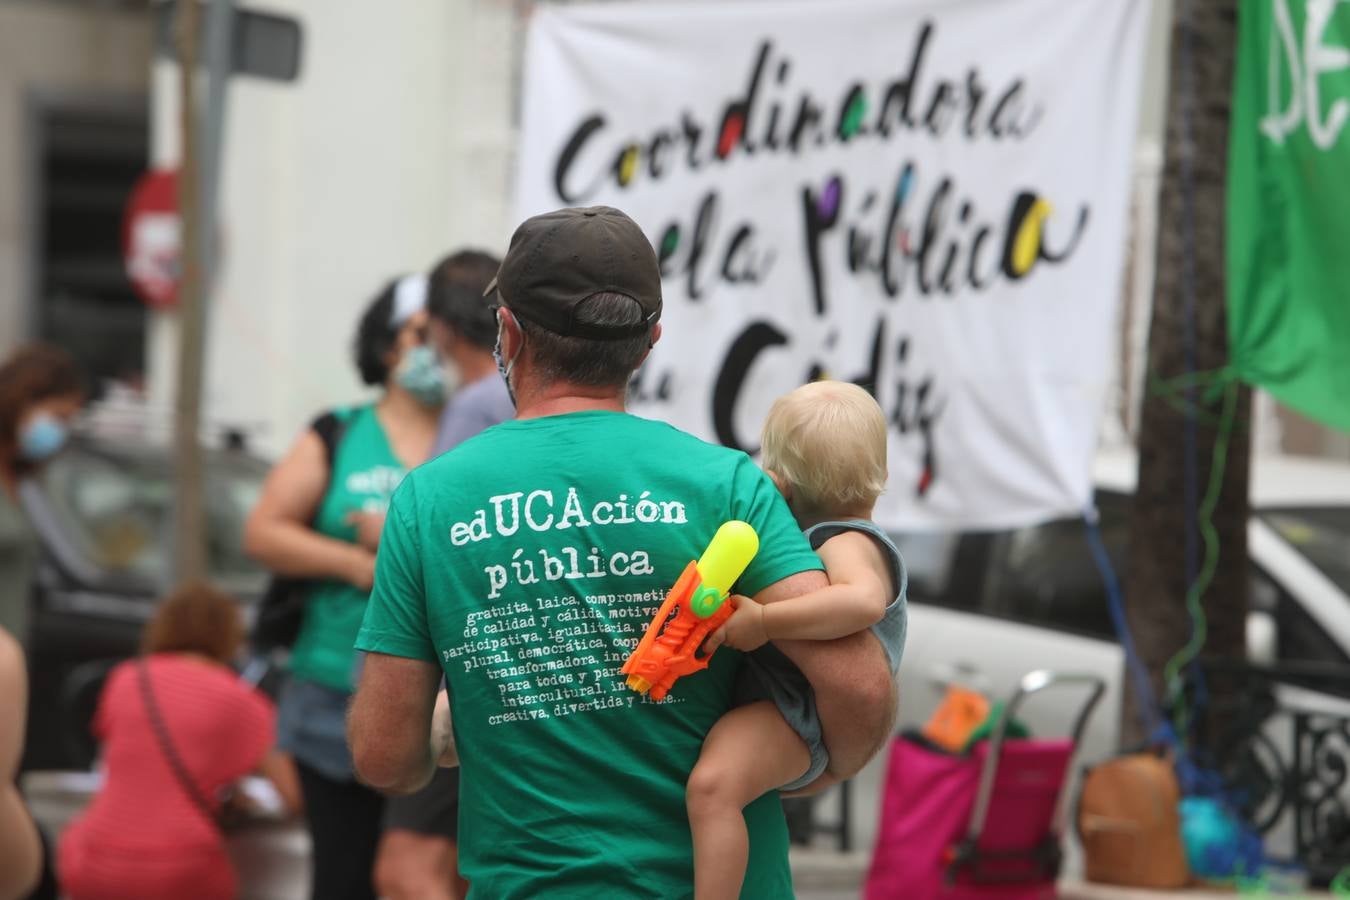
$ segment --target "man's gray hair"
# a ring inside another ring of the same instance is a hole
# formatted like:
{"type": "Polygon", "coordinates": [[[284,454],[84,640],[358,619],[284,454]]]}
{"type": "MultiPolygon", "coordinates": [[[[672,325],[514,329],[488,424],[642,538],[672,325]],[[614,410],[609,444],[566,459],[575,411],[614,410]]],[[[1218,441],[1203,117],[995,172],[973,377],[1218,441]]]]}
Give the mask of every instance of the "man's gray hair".
{"type": "MultiPolygon", "coordinates": [[[[625,387],[651,345],[651,329],[634,337],[614,340],[601,340],[559,335],[520,317],[516,317],[526,338],[524,353],[528,354],[533,368],[543,379],[593,387],[625,387]]],[[[578,323],[596,325],[632,325],[642,321],[642,310],[637,302],[622,293],[603,292],[591,296],[577,306],[574,317],[578,323]]]]}

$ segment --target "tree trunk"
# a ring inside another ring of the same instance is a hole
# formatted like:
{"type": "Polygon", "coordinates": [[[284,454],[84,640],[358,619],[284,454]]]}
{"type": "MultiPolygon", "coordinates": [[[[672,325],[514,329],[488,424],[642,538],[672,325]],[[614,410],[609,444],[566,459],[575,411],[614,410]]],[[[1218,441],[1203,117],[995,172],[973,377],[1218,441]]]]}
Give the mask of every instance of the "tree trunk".
{"type": "MultiPolygon", "coordinates": [[[[1127,618],[1159,699],[1164,697],[1163,669],[1193,633],[1184,600],[1203,562],[1206,548],[1199,531],[1198,509],[1207,491],[1224,400],[1200,387],[1189,392],[1176,384],[1179,376],[1222,369],[1228,361],[1224,266],[1224,228],[1227,151],[1236,37],[1237,0],[1181,0],[1174,7],[1165,162],[1160,203],[1155,294],[1149,337],[1148,371],[1139,438],[1138,486],[1132,511],[1127,579],[1127,618]]],[[[1238,390],[1221,491],[1212,519],[1218,538],[1218,566],[1203,599],[1209,630],[1204,656],[1244,657],[1248,580],[1247,542],[1250,394],[1245,387],[1238,390]]],[[[1234,688],[1212,676],[1207,683],[1209,702],[1200,713],[1207,733],[1218,734],[1213,711],[1234,688]]],[[[1127,745],[1144,737],[1136,712],[1139,698],[1127,698],[1122,731],[1127,745]]]]}

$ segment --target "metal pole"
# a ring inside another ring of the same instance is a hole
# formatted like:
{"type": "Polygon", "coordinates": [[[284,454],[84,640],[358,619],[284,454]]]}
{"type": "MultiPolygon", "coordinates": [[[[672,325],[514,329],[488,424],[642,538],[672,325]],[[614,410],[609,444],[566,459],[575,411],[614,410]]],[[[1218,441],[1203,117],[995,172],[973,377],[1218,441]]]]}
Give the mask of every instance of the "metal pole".
{"type": "Polygon", "coordinates": [[[179,583],[201,577],[205,571],[204,511],[201,455],[198,440],[200,395],[202,376],[201,362],[202,278],[198,158],[199,154],[195,81],[198,55],[199,13],[197,0],[178,0],[176,26],[178,47],[181,154],[178,181],[178,191],[183,233],[182,270],[179,294],[179,327],[178,372],[175,406],[175,436],[174,577],[179,583]]]}
{"type": "Polygon", "coordinates": [[[178,0],[178,28],[182,146],[179,189],[183,226],[183,275],[180,293],[180,327],[175,442],[175,579],[180,582],[207,577],[205,494],[205,471],[201,443],[201,406],[206,345],[207,300],[213,281],[216,245],[217,196],[233,16],[232,0],[208,0],[204,60],[207,78],[204,107],[199,114],[195,81],[199,53],[200,7],[197,0],[178,0]]]}

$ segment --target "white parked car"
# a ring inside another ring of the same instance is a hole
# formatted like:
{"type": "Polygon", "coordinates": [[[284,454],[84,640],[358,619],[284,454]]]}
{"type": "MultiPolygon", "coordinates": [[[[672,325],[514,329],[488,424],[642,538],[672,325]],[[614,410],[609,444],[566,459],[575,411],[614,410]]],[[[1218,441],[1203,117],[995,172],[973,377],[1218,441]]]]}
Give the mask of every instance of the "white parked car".
{"type": "MultiPolygon", "coordinates": [[[[1090,553],[1084,522],[1074,517],[1010,531],[896,535],[910,571],[911,637],[902,665],[902,722],[916,723],[928,718],[940,695],[921,686],[928,682],[966,676],[1009,691],[1024,672],[1043,667],[1099,673],[1110,687],[1090,726],[1084,749],[1087,758],[1107,755],[1117,744],[1124,657],[1111,623],[1104,583],[1090,553]]],[[[1316,662],[1350,665],[1350,465],[1317,460],[1279,457],[1258,459],[1253,470],[1248,538],[1252,582],[1248,628],[1248,658],[1263,663],[1316,662]]],[[[1118,573],[1123,579],[1129,508],[1137,470],[1134,455],[1101,456],[1095,468],[1101,534],[1118,573]]],[[[1027,710],[1034,729],[1048,734],[1069,724],[1054,717],[1055,711],[1027,710]]]]}
{"type": "MultiPolygon", "coordinates": [[[[930,716],[943,695],[939,685],[954,681],[986,686],[995,697],[1009,695],[1023,674],[1038,669],[1095,673],[1107,681],[1108,690],[1091,721],[1081,748],[1080,761],[1097,761],[1117,752],[1125,658],[1112,626],[1104,582],[1092,557],[1083,519],[1071,518],[1015,530],[893,535],[909,566],[910,629],[901,669],[900,728],[920,726],[930,716]]],[[[1253,465],[1248,539],[1252,581],[1247,636],[1249,660],[1268,664],[1321,663],[1350,667],[1350,465],[1309,458],[1258,458],[1253,465]]],[[[1095,467],[1101,533],[1119,577],[1127,581],[1125,566],[1129,509],[1137,470],[1133,453],[1100,456],[1095,467]]],[[[871,847],[885,759],[876,761],[854,782],[854,847],[871,847]]],[[[1028,702],[1020,716],[1037,735],[1068,735],[1077,698],[1066,694],[1059,700],[1049,693],[1028,702]]],[[[1300,707],[1348,716],[1350,701],[1289,686],[1276,692],[1281,707],[1300,707]]]]}

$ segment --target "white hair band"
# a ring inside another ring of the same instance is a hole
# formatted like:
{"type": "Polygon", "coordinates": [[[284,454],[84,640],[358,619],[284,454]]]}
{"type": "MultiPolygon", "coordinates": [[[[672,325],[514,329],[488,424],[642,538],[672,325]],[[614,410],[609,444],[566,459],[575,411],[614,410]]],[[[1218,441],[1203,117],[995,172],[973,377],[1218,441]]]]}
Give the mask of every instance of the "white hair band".
{"type": "Polygon", "coordinates": [[[390,326],[398,329],[413,316],[426,307],[429,280],[425,274],[411,274],[400,279],[396,284],[390,326]]]}

